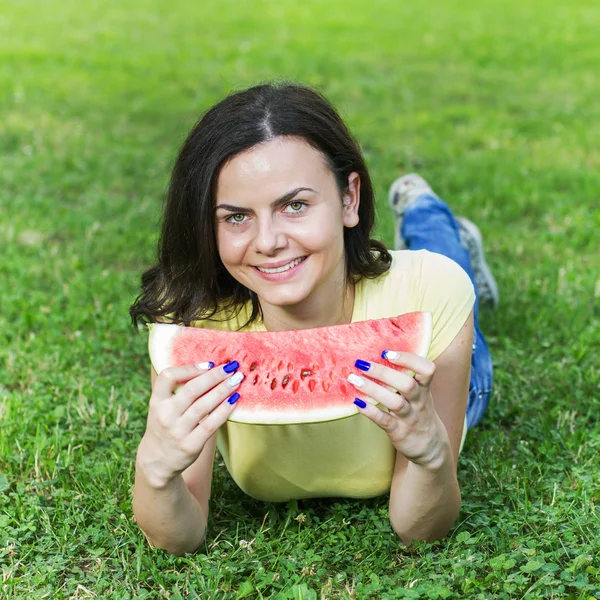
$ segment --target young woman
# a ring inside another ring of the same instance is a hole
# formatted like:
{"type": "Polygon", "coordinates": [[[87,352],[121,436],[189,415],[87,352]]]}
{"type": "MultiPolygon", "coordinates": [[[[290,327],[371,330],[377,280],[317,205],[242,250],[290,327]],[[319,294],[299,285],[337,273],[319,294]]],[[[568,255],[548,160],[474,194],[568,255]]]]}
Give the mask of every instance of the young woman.
{"type": "Polygon", "coordinates": [[[330,496],[365,498],[390,492],[389,511],[391,525],[403,541],[441,539],[455,522],[461,502],[457,476],[457,459],[465,431],[481,418],[489,398],[492,374],[489,353],[477,325],[478,302],[473,284],[478,283],[485,300],[497,303],[495,284],[484,262],[478,229],[466,220],[459,222],[423,179],[413,174],[394,182],[389,195],[403,249],[389,252],[382,243],[370,239],[374,218],[374,200],[370,178],[358,145],[330,103],[310,88],[288,85],[262,85],[231,95],[209,110],[191,131],[173,168],[156,264],[142,276],[142,292],[130,310],[134,323],[165,321],[200,327],[273,331],[319,327],[392,316],[420,309],[433,313],[433,335],[427,358],[388,349],[386,358],[377,363],[358,362],[359,369],[348,378],[355,388],[360,415],[327,423],[275,426],[245,425],[226,421],[244,387],[237,392],[244,375],[236,361],[214,367],[208,354],[202,363],[153,373],[147,427],[137,452],[134,507],[137,522],[153,544],[179,554],[196,550],[205,536],[215,448],[219,449],[234,480],[247,494],[269,501],[330,496]],[[413,378],[390,367],[403,366],[415,373],[413,378]],[[380,406],[364,403],[361,394],[376,399],[380,406]],[[471,244],[474,272],[461,235],[465,245],[471,244]]]}

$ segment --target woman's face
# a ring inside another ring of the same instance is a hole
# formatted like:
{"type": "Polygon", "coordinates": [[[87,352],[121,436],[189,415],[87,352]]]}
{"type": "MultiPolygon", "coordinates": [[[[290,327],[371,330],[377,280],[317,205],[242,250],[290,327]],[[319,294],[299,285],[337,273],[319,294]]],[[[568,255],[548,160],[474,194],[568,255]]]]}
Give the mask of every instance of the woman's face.
{"type": "Polygon", "coordinates": [[[321,154],[300,138],[281,137],[252,148],[236,156],[222,168],[218,181],[216,197],[216,224],[218,249],[222,262],[233,278],[257,294],[262,304],[283,307],[299,305],[319,289],[326,290],[337,282],[344,281],[345,269],[343,232],[345,227],[353,227],[357,224],[360,181],[356,172],[349,176],[349,192],[342,198],[334,176],[327,166],[321,154]]]}

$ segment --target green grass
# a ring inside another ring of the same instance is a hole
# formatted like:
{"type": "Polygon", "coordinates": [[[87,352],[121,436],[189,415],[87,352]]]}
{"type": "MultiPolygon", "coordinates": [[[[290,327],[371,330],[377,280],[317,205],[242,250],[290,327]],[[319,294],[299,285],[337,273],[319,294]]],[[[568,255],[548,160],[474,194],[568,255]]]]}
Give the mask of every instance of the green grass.
{"type": "Polygon", "coordinates": [[[172,2],[8,0],[0,16],[0,597],[5,598],[324,598],[600,598],[599,254],[600,98],[600,9],[595,1],[401,2],[348,0],[172,2]],[[161,201],[177,148],[200,113],[231,89],[282,76],[318,85],[338,106],[364,147],[380,203],[378,235],[391,244],[394,234],[385,198],[387,187],[400,171],[420,170],[456,210],[479,223],[502,294],[502,308],[482,316],[496,366],[496,385],[490,408],[481,426],[470,434],[459,464],[464,506],[454,528],[444,542],[403,547],[389,528],[385,497],[365,502],[327,500],[274,505],[245,498],[218,461],[208,539],[197,554],[178,559],[150,548],[133,520],[131,502],[135,449],[144,429],[149,386],[145,337],[129,328],[127,308],[137,292],[140,271],[152,261],[161,201]]]}

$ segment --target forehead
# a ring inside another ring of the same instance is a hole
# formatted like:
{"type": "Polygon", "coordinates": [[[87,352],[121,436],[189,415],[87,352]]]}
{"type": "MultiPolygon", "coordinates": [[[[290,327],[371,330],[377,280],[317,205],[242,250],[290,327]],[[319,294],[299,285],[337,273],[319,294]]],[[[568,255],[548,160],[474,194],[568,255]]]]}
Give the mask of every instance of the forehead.
{"type": "Polygon", "coordinates": [[[295,187],[311,187],[319,191],[323,191],[335,184],[335,178],[325,162],[323,155],[300,138],[281,137],[258,145],[236,156],[223,166],[219,175],[217,189],[217,198],[221,200],[228,199],[240,201],[246,197],[256,199],[257,195],[269,201],[295,187]]]}

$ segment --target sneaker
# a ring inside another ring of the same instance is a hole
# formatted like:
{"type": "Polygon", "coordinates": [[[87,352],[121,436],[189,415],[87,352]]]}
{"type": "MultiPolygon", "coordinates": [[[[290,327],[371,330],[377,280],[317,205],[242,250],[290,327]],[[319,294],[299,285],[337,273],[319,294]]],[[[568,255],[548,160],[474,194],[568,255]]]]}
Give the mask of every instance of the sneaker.
{"type": "Polygon", "coordinates": [[[400,177],[394,181],[389,190],[388,197],[388,202],[394,213],[395,219],[395,249],[406,249],[405,243],[401,236],[401,228],[405,209],[408,205],[419,197],[425,194],[433,194],[433,190],[424,178],[414,173],[411,173],[400,177]]]}
{"type": "Polygon", "coordinates": [[[497,284],[485,260],[483,249],[482,235],[478,227],[471,221],[463,217],[455,217],[459,228],[461,245],[469,251],[470,259],[475,279],[480,304],[496,308],[499,303],[499,294],[497,284]]]}

